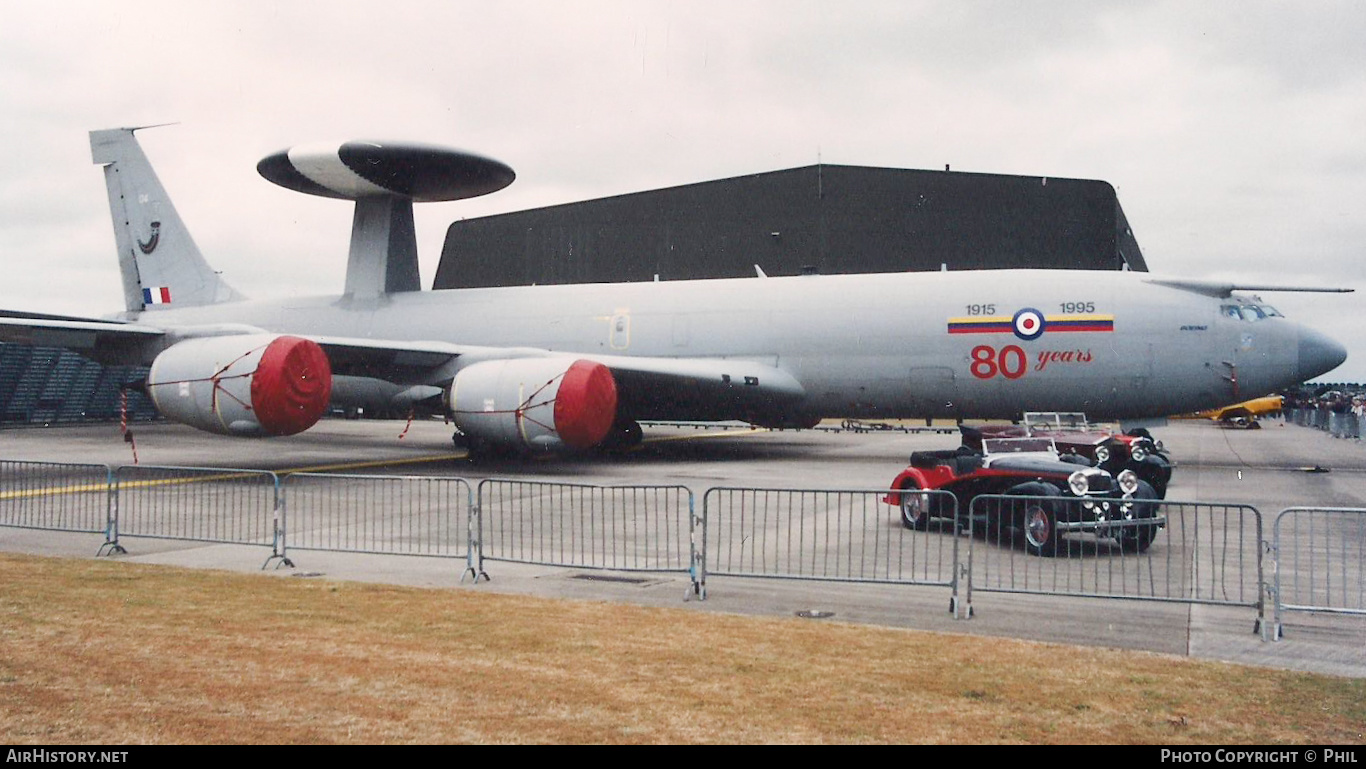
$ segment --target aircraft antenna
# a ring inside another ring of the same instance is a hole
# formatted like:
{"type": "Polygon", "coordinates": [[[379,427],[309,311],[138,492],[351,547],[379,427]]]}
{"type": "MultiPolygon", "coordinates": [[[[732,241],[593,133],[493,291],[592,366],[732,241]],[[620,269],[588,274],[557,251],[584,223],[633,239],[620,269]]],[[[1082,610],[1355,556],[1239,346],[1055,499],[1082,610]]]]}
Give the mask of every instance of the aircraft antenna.
{"type": "Polygon", "coordinates": [[[409,142],[358,141],[322,143],[289,148],[267,156],[258,163],[257,170],[265,179],[291,190],[355,202],[344,296],[350,300],[374,300],[385,294],[421,290],[412,203],[466,199],[500,190],[516,179],[512,169],[498,161],[461,150],[409,142]]]}
{"type": "Polygon", "coordinates": [[[129,127],[122,129],[128,131],[131,133],[137,131],[170,126],[179,125],[180,121],[129,127]]]}
{"type": "Polygon", "coordinates": [[[818,146],[817,170],[818,186],[818,200],[823,200],[823,165],[820,147],[818,146]]]}

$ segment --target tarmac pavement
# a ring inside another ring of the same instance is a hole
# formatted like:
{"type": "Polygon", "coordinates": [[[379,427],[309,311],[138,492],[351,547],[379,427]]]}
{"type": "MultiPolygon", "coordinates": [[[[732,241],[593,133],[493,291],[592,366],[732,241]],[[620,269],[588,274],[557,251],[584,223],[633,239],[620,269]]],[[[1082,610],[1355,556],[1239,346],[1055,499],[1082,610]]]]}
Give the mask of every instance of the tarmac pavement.
{"type": "MultiPolygon", "coordinates": [[[[1256,665],[1366,678],[1366,617],[1296,612],[1285,617],[1285,640],[1270,643],[1253,631],[1258,612],[1250,607],[976,591],[971,597],[972,619],[954,619],[947,587],[710,576],[705,601],[691,597],[687,575],[624,573],[497,562],[484,564],[491,580],[475,582],[464,576],[465,560],[291,550],[295,567],[260,569],[270,551],[258,547],[124,537],[129,554],[114,557],[137,562],[261,573],[272,577],[351,580],[585,600],[620,601],[692,611],[791,617],[807,610],[830,614],[826,620],[1167,653],[1256,665]]],[[[327,420],[300,436],[266,440],[224,439],[170,424],[134,425],[135,444],[126,443],[115,425],[0,430],[0,459],[131,465],[135,446],[140,464],[287,470],[326,468],[369,473],[514,478],[601,484],[684,484],[695,492],[699,506],[704,489],[719,486],[786,488],[885,488],[904,466],[910,451],[957,446],[957,435],[886,432],[767,431],[650,427],[646,446],[621,458],[601,456],[476,463],[460,459],[450,443],[450,428],[439,422],[404,422],[327,420]]],[[[1167,498],[1186,501],[1246,503],[1262,511],[1267,540],[1277,512],[1294,505],[1366,508],[1366,443],[1334,439],[1320,431],[1266,419],[1261,430],[1234,430],[1201,421],[1178,421],[1154,430],[1178,465],[1167,498]]],[[[0,551],[93,558],[103,536],[0,527],[0,551]]]]}

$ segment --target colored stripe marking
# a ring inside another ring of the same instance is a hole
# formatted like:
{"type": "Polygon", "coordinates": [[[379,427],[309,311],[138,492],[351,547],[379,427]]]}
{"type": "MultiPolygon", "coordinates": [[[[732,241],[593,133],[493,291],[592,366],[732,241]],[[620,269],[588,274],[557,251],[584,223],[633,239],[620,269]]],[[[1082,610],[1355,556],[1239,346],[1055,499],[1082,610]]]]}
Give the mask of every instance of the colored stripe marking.
{"type": "Polygon", "coordinates": [[[948,323],[948,333],[953,334],[1008,333],[1013,333],[1013,319],[1008,316],[984,316],[980,317],[971,317],[949,318],[948,323]]]}
{"type": "MultiPolygon", "coordinates": [[[[1045,332],[1114,332],[1114,315],[1063,315],[1045,315],[1045,332]]],[[[947,322],[947,330],[949,334],[981,334],[1014,333],[1013,319],[1007,316],[951,317],[947,322]]]]}
{"type": "Polygon", "coordinates": [[[1046,317],[1047,330],[1061,332],[1112,332],[1114,324],[1114,315],[1058,315],[1046,317]]]}

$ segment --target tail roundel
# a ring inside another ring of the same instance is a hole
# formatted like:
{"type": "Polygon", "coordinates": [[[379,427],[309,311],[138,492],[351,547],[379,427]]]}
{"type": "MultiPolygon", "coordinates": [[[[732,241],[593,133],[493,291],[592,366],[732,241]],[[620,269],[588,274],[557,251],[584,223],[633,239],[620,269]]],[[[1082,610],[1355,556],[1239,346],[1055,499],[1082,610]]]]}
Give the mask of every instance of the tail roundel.
{"type": "Polygon", "coordinates": [[[230,286],[208,265],[176,211],[134,135],[136,127],[91,131],[90,136],[93,163],[103,165],[127,310],[132,312],[182,306],[197,306],[242,300],[242,296],[230,286]]]}

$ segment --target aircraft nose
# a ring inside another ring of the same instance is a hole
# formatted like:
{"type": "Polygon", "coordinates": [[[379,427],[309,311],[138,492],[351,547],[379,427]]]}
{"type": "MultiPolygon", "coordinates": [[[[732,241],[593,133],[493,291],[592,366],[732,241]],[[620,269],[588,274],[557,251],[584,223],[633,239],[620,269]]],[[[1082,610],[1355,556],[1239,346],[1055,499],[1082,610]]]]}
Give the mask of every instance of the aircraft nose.
{"type": "Polygon", "coordinates": [[[1312,329],[1301,327],[1299,331],[1298,352],[1298,372],[1302,382],[1333,370],[1347,359],[1346,348],[1335,340],[1312,329]]]}

